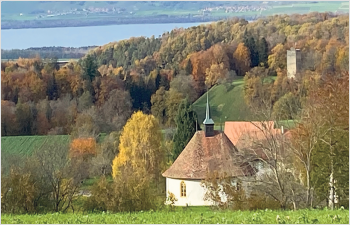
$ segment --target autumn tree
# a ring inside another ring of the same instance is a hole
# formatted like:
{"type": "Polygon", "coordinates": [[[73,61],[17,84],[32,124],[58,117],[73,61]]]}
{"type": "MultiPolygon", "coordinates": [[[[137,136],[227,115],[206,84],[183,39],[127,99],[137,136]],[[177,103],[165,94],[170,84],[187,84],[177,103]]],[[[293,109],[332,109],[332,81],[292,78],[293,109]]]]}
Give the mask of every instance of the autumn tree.
{"type": "Polygon", "coordinates": [[[166,121],[167,126],[174,126],[175,124],[175,118],[177,114],[179,106],[184,97],[183,98],[183,94],[180,93],[173,89],[170,89],[166,94],[166,109],[167,123],[166,121]]]}
{"type": "Polygon", "coordinates": [[[153,115],[146,115],[139,111],[132,115],[124,127],[120,137],[119,153],[113,161],[112,172],[114,179],[118,179],[124,168],[132,168],[132,170],[141,172],[145,171],[154,178],[159,178],[163,163],[164,163],[164,152],[162,148],[162,136],[159,124],[153,115]]]}
{"type": "Polygon", "coordinates": [[[282,69],[286,68],[287,56],[286,51],[287,49],[281,43],[272,48],[271,53],[268,57],[268,61],[269,67],[270,68],[275,70],[279,68],[282,69]]]}
{"type": "Polygon", "coordinates": [[[182,95],[187,97],[190,102],[192,103],[197,99],[197,95],[195,90],[194,88],[195,84],[194,83],[193,76],[189,75],[178,75],[170,81],[170,88],[171,88],[182,94],[182,95]]]}
{"type": "Polygon", "coordinates": [[[61,211],[65,212],[69,209],[75,210],[72,203],[77,197],[81,182],[85,177],[87,168],[78,163],[70,161],[68,157],[68,146],[62,143],[53,142],[51,143],[46,142],[30,156],[23,161],[20,165],[12,164],[12,168],[9,174],[2,173],[2,199],[1,203],[3,212],[16,213],[37,213],[50,211],[57,212],[61,211]]]}
{"type": "Polygon", "coordinates": [[[2,174],[1,185],[1,208],[2,212],[15,213],[31,213],[35,212],[35,205],[34,201],[38,194],[35,183],[30,173],[24,171],[20,168],[14,168],[12,167],[9,175],[2,174]]]}
{"type": "Polygon", "coordinates": [[[113,76],[107,76],[105,77],[101,77],[100,82],[99,88],[96,91],[96,95],[97,102],[95,103],[99,106],[102,106],[111,96],[112,98],[111,92],[116,89],[120,89],[119,90],[123,89],[123,84],[121,80],[117,77],[113,76]]]}
{"type": "Polygon", "coordinates": [[[22,103],[21,100],[17,103],[15,112],[17,124],[19,130],[19,134],[26,135],[30,135],[32,134],[33,124],[33,116],[32,112],[31,107],[28,103],[22,103]]]}
{"type": "MultiPolygon", "coordinates": [[[[260,114],[261,121],[257,122],[250,122],[253,127],[257,130],[254,132],[247,133],[240,147],[244,153],[246,162],[260,162],[261,166],[258,170],[255,181],[243,178],[242,181],[247,181],[251,182],[252,191],[272,198],[279,204],[281,209],[286,209],[292,206],[295,210],[298,208],[303,207],[303,201],[305,198],[304,189],[299,180],[293,164],[293,153],[286,143],[288,141],[285,136],[281,131],[274,128],[275,123],[273,122],[271,117],[265,117],[271,115],[271,112],[269,113],[264,112],[262,116],[260,114]]],[[[256,115],[262,113],[258,110],[252,112],[256,115]]],[[[268,107],[263,107],[267,109],[268,111],[268,107]]]]}
{"type": "Polygon", "coordinates": [[[99,112],[99,116],[96,118],[100,128],[101,132],[120,131],[130,117],[132,112],[132,100],[130,96],[129,92],[121,89],[113,90],[107,95],[109,96],[106,102],[101,107],[99,112]]]}
{"type": "Polygon", "coordinates": [[[114,182],[108,182],[105,176],[101,176],[100,180],[93,185],[90,198],[84,203],[84,209],[90,212],[98,211],[125,212],[132,212],[144,210],[155,210],[159,205],[163,203],[159,196],[156,193],[160,190],[155,190],[152,186],[150,177],[145,170],[141,171],[129,166],[127,167],[122,167],[119,175],[114,180],[114,182]]]}
{"type": "Polygon", "coordinates": [[[93,138],[77,138],[72,141],[70,145],[70,157],[73,158],[79,157],[84,158],[88,158],[92,156],[96,156],[96,140],[93,138]]]}
{"type": "Polygon", "coordinates": [[[65,95],[55,101],[51,101],[50,104],[52,110],[52,114],[50,122],[53,130],[52,134],[66,134],[71,132],[72,128],[72,124],[75,124],[75,120],[78,112],[77,107],[77,102],[75,98],[71,99],[71,96],[67,95],[65,95]]]}
{"type": "MultiPolygon", "coordinates": [[[[263,113],[268,113],[266,114],[272,113],[272,109],[273,105],[271,101],[271,90],[272,82],[268,78],[266,69],[261,67],[255,67],[248,72],[244,78],[245,83],[244,86],[244,99],[247,105],[254,111],[259,111],[259,110],[263,113]]],[[[272,115],[265,115],[265,117],[270,118],[272,115]]]]}
{"type": "Polygon", "coordinates": [[[335,206],[335,193],[342,204],[348,204],[348,179],[344,178],[349,174],[348,165],[348,159],[349,155],[348,150],[348,123],[349,101],[347,96],[349,84],[348,81],[349,77],[348,72],[338,76],[328,76],[324,78],[320,88],[315,87],[310,91],[306,106],[302,115],[301,120],[293,134],[293,147],[295,154],[304,166],[304,170],[306,174],[306,180],[308,195],[308,205],[313,206],[312,198],[315,193],[320,201],[328,198],[331,209],[335,206]]]}
{"type": "Polygon", "coordinates": [[[225,68],[223,63],[219,63],[221,64],[212,64],[211,67],[206,69],[206,78],[205,82],[206,86],[210,88],[211,87],[226,80],[227,79],[229,75],[229,71],[225,68]]]}
{"type": "Polygon", "coordinates": [[[348,47],[344,47],[338,50],[338,56],[336,60],[336,65],[339,71],[349,71],[349,47],[347,46],[348,47]]]}
{"type": "Polygon", "coordinates": [[[90,92],[89,91],[85,91],[80,97],[78,100],[78,108],[80,112],[81,112],[90,108],[93,104],[93,99],[90,92]]]}
{"type": "Polygon", "coordinates": [[[96,114],[95,107],[91,109],[83,112],[77,115],[77,117],[75,123],[72,127],[71,137],[74,138],[87,138],[91,137],[95,138],[99,135],[100,131],[99,128],[96,123],[96,115],[92,114],[96,114]]]}
{"type": "Polygon", "coordinates": [[[273,109],[273,117],[277,120],[287,120],[296,119],[301,109],[301,103],[299,98],[292,93],[290,92],[283,96],[274,104],[273,109]]]}
{"type": "Polygon", "coordinates": [[[50,203],[48,206],[53,211],[57,212],[61,211],[66,212],[70,207],[74,209],[72,203],[77,196],[81,182],[81,181],[87,177],[87,167],[78,161],[69,160],[68,153],[68,146],[64,144],[59,144],[55,143],[47,143],[40,148],[33,156],[32,166],[33,176],[39,181],[47,187],[47,193],[43,193],[50,203]]]}
{"type": "Polygon", "coordinates": [[[240,43],[237,48],[233,55],[235,66],[237,73],[238,76],[244,76],[246,72],[248,72],[250,68],[251,62],[249,49],[242,43],[240,43]]]}
{"type": "Polygon", "coordinates": [[[165,87],[160,87],[156,92],[156,93],[152,95],[151,100],[152,105],[151,109],[152,115],[156,117],[162,126],[167,121],[166,112],[166,92],[164,88],[165,87]]]}
{"type": "Polygon", "coordinates": [[[1,135],[3,136],[7,136],[14,135],[17,133],[16,128],[17,127],[13,125],[16,123],[15,106],[15,104],[13,103],[14,102],[1,100],[1,135]]]}

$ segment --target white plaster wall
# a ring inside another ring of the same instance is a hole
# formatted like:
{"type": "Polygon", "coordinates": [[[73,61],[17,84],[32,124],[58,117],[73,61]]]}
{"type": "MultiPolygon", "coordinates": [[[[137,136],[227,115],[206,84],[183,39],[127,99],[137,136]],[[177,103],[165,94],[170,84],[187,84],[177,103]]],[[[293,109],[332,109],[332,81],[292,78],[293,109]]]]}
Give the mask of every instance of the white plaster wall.
{"type": "Polygon", "coordinates": [[[172,192],[176,197],[178,199],[175,203],[176,206],[186,206],[186,204],[189,206],[197,206],[212,205],[209,201],[205,201],[203,200],[206,190],[199,184],[201,184],[201,180],[184,180],[178,179],[166,178],[166,186],[167,198],[168,196],[168,191],[172,192]],[[180,185],[181,181],[184,181],[186,185],[186,197],[180,197],[180,185]]]}

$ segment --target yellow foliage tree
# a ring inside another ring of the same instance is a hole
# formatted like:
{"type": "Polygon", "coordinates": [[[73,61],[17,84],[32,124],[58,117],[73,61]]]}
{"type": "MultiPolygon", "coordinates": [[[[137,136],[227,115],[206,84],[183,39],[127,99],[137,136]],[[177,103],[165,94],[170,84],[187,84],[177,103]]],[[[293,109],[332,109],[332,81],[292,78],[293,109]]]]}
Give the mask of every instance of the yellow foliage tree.
{"type": "Polygon", "coordinates": [[[244,76],[246,72],[248,72],[250,68],[251,62],[249,49],[242,43],[240,43],[237,47],[236,51],[233,53],[234,63],[235,61],[235,66],[237,73],[237,75],[242,76],[244,76]]]}
{"type": "Polygon", "coordinates": [[[113,161],[112,170],[112,176],[116,179],[121,172],[124,166],[133,168],[133,171],[147,171],[147,173],[155,177],[160,174],[160,171],[164,162],[164,151],[162,147],[162,136],[158,120],[152,115],[143,114],[140,110],[132,115],[124,127],[120,138],[119,153],[113,161]]]}
{"type": "Polygon", "coordinates": [[[286,50],[283,44],[277,44],[271,51],[272,55],[271,53],[268,57],[268,61],[269,67],[275,70],[278,68],[282,69],[286,68],[286,50]]]}

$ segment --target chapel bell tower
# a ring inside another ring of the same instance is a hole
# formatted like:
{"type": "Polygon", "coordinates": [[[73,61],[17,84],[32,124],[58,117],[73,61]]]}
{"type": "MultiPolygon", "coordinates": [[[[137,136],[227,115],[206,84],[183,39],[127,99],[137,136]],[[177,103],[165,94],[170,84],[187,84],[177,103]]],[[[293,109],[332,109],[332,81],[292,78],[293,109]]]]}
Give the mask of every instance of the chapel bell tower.
{"type": "Polygon", "coordinates": [[[210,117],[209,101],[208,98],[208,91],[207,93],[207,97],[206,112],[206,116],[204,121],[203,122],[203,123],[205,127],[205,136],[208,137],[214,136],[214,122],[210,117]]]}

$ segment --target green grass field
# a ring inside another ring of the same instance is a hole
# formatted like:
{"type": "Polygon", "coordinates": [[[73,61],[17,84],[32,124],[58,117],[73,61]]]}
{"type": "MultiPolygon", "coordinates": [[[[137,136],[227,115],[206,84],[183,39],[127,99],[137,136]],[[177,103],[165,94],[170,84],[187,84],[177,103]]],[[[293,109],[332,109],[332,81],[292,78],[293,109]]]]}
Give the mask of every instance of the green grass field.
{"type": "Polygon", "coordinates": [[[35,151],[36,149],[40,149],[46,143],[55,143],[66,144],[68,145],[70,141],[70,137],[67,135],[50,135],[46,136],[19,136],[1,137],[1,153],[2,155],[7,154],[12,154],[29,155],[35,151]]]}
{"type": "MultiPolygon", "coordinates": [[[[63,145],[66,145],[68,150],[68,148],[71,140],[69,135],[48,135],[44,136],[17,136],[1,137],[1,168],[7,168],[11,166],[12,161],[8,159],[13,159],[14,156],[16,160],[24,160],[26,157],[31,155],[34,151],[39,150],[44,147],[46,143],[51,144],[55,143],[63,145]]],[[[100,143],[106,138],[107,134],[102,133],[98,139],[98,143],[100,143]]]]}
{"type": "Polygon", "coordinates": [[[47,144],[57,143],[68,146],[70,142],[70,137],[67,135],[49,135],[47,136],[17,136],[1,137],[1,168],[9,169],[15,160],[17,163],[21,163],[23,159],[23,161],[35,151],[40,149],[45,146],[46,142],[47,144]]]}
{"type": "MultiPolygon", "coordinates": [[[[226,121],[241,121],[250,120],[252,114],[244,101],[243,94],[243,90],[244,84],[243,77],[234,81],[232,85],[228,84],[223,84],[217,85],[211,88],[208,93],[209,94],[210,112],[212,118],[217,125],[218,126],[226,121]]],[[[207,96],[206,97],[206,93],[193,103],[193,110],[197,112],[199,122],[203,121],[205,117],[207,96]]]]}
{"type": "Polygon", "coordinates": [[[77,224],[242,224],[307,224],[311,223],[316,224],[349,224],[349,210],[309,210],[287,211],[257,210],[259,211],[213,211],[209,208],[201,207],[194,207],[182,208],[178,207],[173,211],[166,210],[128,213],[105,213],[85,214],[79,213],[73,214],[69,213],[65,214],[56,213],[39,215],[17,215],[1,214],[1,223],[10,224],[18,224],[22,223],[29,224],[66,224],[70,223],[77,224]]]}
{"type": "MultiPolygon", "coordinates": [[[[15,136],[1,137],[1,153],[2,155],[7,154],[12,154],[29,155],[33,153],[36,149],[39,149],[47,143],[56,143],[68,145],[69,144],[71,140],[69,135],[45,135],[43,136],[15,136]]],[[[97,142],[100,143],[106,138],[107,134],[102,132],[97,142]]]]}

